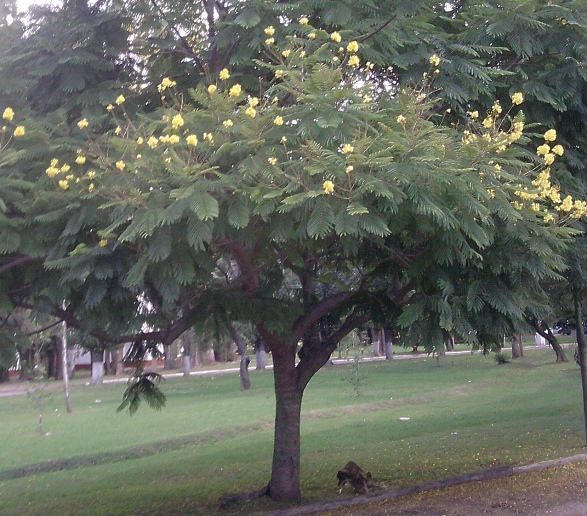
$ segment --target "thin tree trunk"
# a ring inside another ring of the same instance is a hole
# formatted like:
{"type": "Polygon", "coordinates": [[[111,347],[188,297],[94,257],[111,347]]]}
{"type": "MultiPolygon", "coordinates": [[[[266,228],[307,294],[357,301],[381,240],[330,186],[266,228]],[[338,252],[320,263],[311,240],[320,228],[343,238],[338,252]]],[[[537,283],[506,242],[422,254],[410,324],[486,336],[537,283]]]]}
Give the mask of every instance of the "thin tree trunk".
{"type": "Polygon", "coordinates": [[[70,398],[69,387],[69,378],[67,362],[67,325],[65,321],[62,322],[61,344],[62,372],[64,391],[66,410],[70,414],[72,411],[72,407],[70,398]]]}
{"type": "Polygon", "coordinates": [[[263,340],[259,336],[255,342],[256,367],[256,370],[264,371],[266,367],[266,355],[265,346],[263,340]]]}
{"type": "Polygon", "coordinates": [[[547,340],[547,341],[552,347],[555,352],[556,356],[556,363],[569,362],[562,347],[553,333],[549,327],[546,328],[546,330],[542,328],[538,319],[534,318],[530,321],[538,334],[547,340]]]}
{"type": "Polygon", "coordinates": [[[301,497],[300,474],[300,421],[302,393],[297,386],[297,378],[295,366],[295,346],[282,345],[272,347],[276,401],[276,409],[273,458],[271,478],[269,485],[269,494],[272,499],[279,501],[288,501],[297,500],[301,497]]]}
{"type": "Polygon", "coordinates": [[[117,377],[124,373],[124,354],[123,349],[124,348],[120,347],[113,351],[115,365],[114,368],[114,373],[117,377]]]}
{"type": "Polygon", "coordinates": [[[522,334],[518,333],[512,335],[512,359],[523,358],[523,343],[522,345],[523,339],[522,334]]]}
{"type": "Polygon", "coordinates": [[[247,390],[251,389],[251,384],[249,376],[248,367],[250,362],[250,358],[248,354],[246,343],[242,339],[240,335],[232,323],[233,322],[228,322],[228,327],[231,337],[236,345],[240,356],[240,365],[239,369],[240,373],[241,390],[247,390]]]}
{"type": "Polygon", "coordinates": [[[393,360],[393,331],[390,327],[385,330],[382,330],[382,334],[385,345],[385,354],[386,360],[393,360]]]}
{"type": "Polygon", "coordinates": [[[582,302],[580,288],[572,287],[574,304],[577,338],[579,361],[580,368],[583,399],[583,406],[585,427],[586,445],[587,443],[587,344],[582,324],[583,303],[582,302]]]}
{"type": "Polygon", "coordinates": [[[193,330],[191,329],[184,333],[182,338],[183,342],[182,364],[183,374],[186,377],[190,376],[191,370],[191,356],[193,340],[193,330]]]}
{"type": "Polygon", "coordinates": [[[94,385],[98,384],[102,384],[104,379],[104,354],[103,350],[91,350],[91,363],[92,367],[91,376],[91,384],[94,385]]]}

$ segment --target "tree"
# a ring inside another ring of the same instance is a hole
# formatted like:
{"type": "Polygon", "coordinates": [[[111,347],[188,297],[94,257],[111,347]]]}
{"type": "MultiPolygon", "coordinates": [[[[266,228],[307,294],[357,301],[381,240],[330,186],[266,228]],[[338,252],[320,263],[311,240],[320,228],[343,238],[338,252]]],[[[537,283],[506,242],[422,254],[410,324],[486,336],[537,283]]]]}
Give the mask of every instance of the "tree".
{"type": "MultiPolygon", "coordinates": [[[[269,492],[274,499],[299,498],[300,403],[306,386],[345,335],[370,320],[380,327],[406,328],[430,348],[442,347],[447,330],[475,345],[490,347],[511,331],[525,314],[548,306],[541,280],[559,278],[564,266],[562,255],[571,232],[563,227],[570,217],[581,216],[584,205],[558,197],[544,158],[523,149],[526,139],[516,90],[504,92],[500,104],[490,99],[481,125],[467,104],[476,100],[468,93],[456,98],[448,79],[482,89],[485,103],[498,89],[492,80],[504,76],[501,62],[487,63],[497,53],[496,46],[451,42],[450,52],[439,55],[438,36],[446,33],[457,40],[467,26],[484,27],[484,10],[473,23],[463,24],[464,4],[449,17],[444,4],[398,1],[390,15],[388,2],[376,2],[373,16],[353,17],[354,9],[365,10],[364,3],[253,3],[228,5],[221,16],[227,30],[216,31],[213,12],[208,27],[214,33],[185,40],[180,29],[193,12],[160,34],[175,51],[156,54],[158,66],[168,66],[170,78],[155,71],[137,97],[141,115],[131,103],[134,83],[97,113],[85,112],[49,130],[36,117],[27,122],[26,134],[3,153],[10,175],[0,184],[2,197],[10,193],[3,242],[16,242],[14,227],[34,226],[35,245],[12,244],[3,250],[10,257],[3,265],[5,298],[13,305],[41,307],[106,341],[167,345],[211,313],[221,313],[227,321],[252,322],[273,356],[277,405],[274,456],[269,492]],[[24,156],[32,147],[31,134],[45,143],[38,166],[27,168],[24,156]],[[450,114],[443,103],[452,96],[466,125],[443,126],[450,114]],[[430,94],[433,78],[444,81],[443,99],[430,94]],[[401,47],[407,50],[395,58],[390,72],[385,61],[401,47]],[[205,73],[189,82],[194,66],[205,73]],[[22,190],[36,193],[30,205],[22,190]],[[299,18],[297,8],[314,15],[299,18]],[[164,95],[162,109],[153,99],[164,95]],[[172,59],[182,50],[185,60],[172,59]],[[364,61],[373,55],[373,68],[364,61]]],[[[135,409],[141,392],[152,390],[152,376],[138,377],[125,402],[135,409]]],[[[146,24],[135,35],[150,34],[146,24]]],[[[17,110],[13,123],[25,120],[17,110]]]]}

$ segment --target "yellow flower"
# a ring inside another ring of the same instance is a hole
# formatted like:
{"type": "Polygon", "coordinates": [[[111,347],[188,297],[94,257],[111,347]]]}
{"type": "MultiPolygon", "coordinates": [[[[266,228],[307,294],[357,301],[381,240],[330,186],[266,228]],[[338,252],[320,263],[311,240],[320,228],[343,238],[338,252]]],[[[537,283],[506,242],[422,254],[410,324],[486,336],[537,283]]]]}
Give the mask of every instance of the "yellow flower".
{"type": "Polygon", "coordinates": [[[94,188],[94,183],[91,183],[88,188],[88,192],[90,193],[93,192],[94,188]]]}
{"type": "Polygon", "coordinates": [[[196,146],[198,142],[198,139],[196,135],[190,134],[192,135],[190,135],[186,137],[186,141],[188,145],[196,146]]]}
{"type": "Polygon", "coordinates": [[[312,32],[309,34],[308,35],[308,39],[312,40],[316,38],[316,33],[312,32]]]}
{"type": "Polygon", "coordinates": [[[249,105],[252,107],[256,107],[259,103],[259,99],[256,97],[251,97],[249,100],[249,105]]]}
{"type": "Polygon", "coordinates": [[[81,129],[87,128],[89,124],[87,118],[83,118],[83,119],[79,121],[77,125],[81,129]]]}
{"type": "Polygon", "coordinates": [[[203,138],[211,142],[212,142],[213,138],[213,137],[212,133],[203,132],[203,138]]]}
{"type": "Polygon", "coordinates": [[[274,27],[273,26],[269,26],[264,29],[264,33],[270,36],[274,35],[275,31],[274,27]]]}
{"type": "Polygon", "coordinates": [[[157,146],[158,142],[158,138],[152,136],[148,139],[147,144],[151,149],[153,149],[157,146]]]}
{"type": "Polygon", "coordinates": [[[307,25],[309,23],[309,19],[306,17],[302,17],[299,21],[300,24],[303,25],[307,25]]]}
{"type": "Polygon", "coordinates": [[[339,60],[340,59],[336,56],[335,55],[332,59],[332,62],[337,63],[339,60]]]}
{"type": "Polygon", "coordinates": [[[116,104],[119,105],[123,104],[125,101],[126,100],[124,96],[123,95],[119,95],[116,100],[116,104]]]}
{"type": "Polygon", "coordinates": [[[175,144],[179,143],[180,139],[179,136],[174,134],[169,137],[169,143],[174,144],[175,144]]]}
{"type": "Polygon", "coordinates": [[[291,50],[287,49],[282,52],[282,56],[285,58],[288,58],[291,53],[291,50]]]}
{"type": "Polygon", "coordinates": [[[524,122],[515,122],[514,125],[514,131],[517,132],[522,132],[524,128],[524,122]]]}
{"type": "Polygon", "coordinates": [[[109,104],[106,106],[106,110],[109,112],[113,111],[114,110],[114,106],[113,104],[109,104]]]}
{"type": "Polygon", "coordinates": [[[564,153],[564,147],[563,149],[562,145],[556,145],[552,148],[552,152],[557,155],[561,157],[564,153]]]}
{"type": "Polygon", "coordinates": [[[516,92],[511,96],[512,102],[515,105],[520,105],[524,100],[523,94],[520,92],[516,92]]]}
{"type": "Polygon", "coordinates": [[[405,124],[406,120],[406,117],[403,115],[399,115],[396,119],[396,121],[397,123],[402,125],[405,124]]]}
{"type": "Polygon", "coordinates": [[[548,154],[550,151],[551,150],[549,145],[545,144],[538,146],[536,153],[537,151],[537,153],[539,156],[548,154]]]}
{"type": "Polygon", "coordinates": [[[114,132],[117,136],[118,135],[120,134],[122,130],[120,126],[117,126],[114,132]]]}
{"type": "Polygon", "coordinates": [[[339,32],[334,32],[330,35],[330,39],[335,42],[338,43],[340,43],[342,38],[339,32]]]}
{"type": "Polygon", "coordinates": [[[213,84],[210,84],[207,89],[208,93],[212,94],[216,92],[217,88],[217,86],[213,84]]]}
{"type": "Polygon", "coordinates": [[[493,113],[498,114],[499,114],[502,112],[502,108],[498,100],[496,100],[493,105],[492,108],[493,113]]]}
{"type": "Polygon", "coordinates": [[[117,161],[115,165],[118,170],[124,170],[125,166],[125,165],[124,161],[120,160],[121,161],[117,161]]]}
{"type": "Polygon", "coordinates": [[[323,189],[325,194],[332,194],[334,191],[334,184],[332,181],[326,180],[328,181],[324,181],[323,185],[323,189]]]}
{"type": "Polygon", "coordinates": [[[229,92],[229,96],[234,97],[239,96],[241,93],[242,89],[240,84],[236,84],[230,88],[229,92]]]}
{"type": "Polygon", "coordinates": [[[358,51],[359,47],[357,41],[351,41],[347,46],[347,51],[350,52],[354,53],[358,51]]]}
{"type": "Polygon", "coordinates": [[[86,157],[84,156],[79,155],[78,157],[77,155],[75,162],[80,165],[81,165],[85,164],[86,160],[86,157]]]}
{"type": "Polygon", "coordinates": [[[544,222],[547,223],[555,220],[552,214],[548,213],[544,216],[544,222]]]}
{"type": "Polygon", "coordinates": [[[358,67],[360,63],[359,57],[357,55],[353,55],[349,58],[348,63],[349,65],[354,67],[358,67]]]}
{"type": "Polygon", "coordinates": [[[2,118],[5,120],[12,121],[14,116],[14,112],[12,108],[8,107],[4,110],[2,118]]]}
{"type": "Polygon", "coordinates": [[[363,97],[363,102],[366,103],[370,103],[372,101],[372,97],[368,95],[365,95],[364,99],[363,97]]]}
{"type": "Polygon", "coordinates": [[[144,139],[142,137],[138,137],[137,139],[137,143],[138,145],[142,145],[144,143],[144,139]]]}
{"type": "Polygon", "coordinates": [[[280,116],[276,116],[273,122],[273,123],[278,126],[279,126],[283,125],[284,121],[282,117],[280,116]]]}
{"type": "Polygon", "coordinates": [[[25,132],[25,127],[21,125],[19,126],[17,126],[14,131],[14,136],[16,137],[20,137],[24,136],[25,132]]]}
{"type": "Polygon", "coordinates": [[[571,196],[569,194],[563,201],[560,207],[561,210],[565,211],[569,211],[572,209],[573,201],[571,196]]]}
{"type": "Polygon", "coordinates": [[[101,239],[98,244],[101,247],[106,247],[108,243],[108,240],[106,239],[101,239]]]}
{"type": "Polygon", "coordinates": [[[440,58],[435,54],[433,54],[429,59],[429,63],[433,66],[438,66],[440,62],[440,58]]]}
{"type": "Polygon", "coordinates": [[[234,126],[232,120],[228,119],[223,122],[223,126],[227,128],[234,126]]]}
{"type": "Polygon", "coordinates": [[[344,144],[342,148],[342,153],[344,154],[348,154],[353,152],[354,151],[354,147],[352,145],[348,144],[344,144]]]}
{"type": "Polygon", "coordinates": [[[470,117],[473,119],[477,119],[479,116],[479,112],[476,110],[470,113],[470,117]]]}
{"type": "Polygon", "coordinates": [[[491,117],[486,117],[483,121],[482,123],[483,127],[487,128],[491,128],[493,122],[491,117]]]}
{"type": "Polygon", "coordinates": [[[89,172],[88,170],[87,176],[89,179],[93,179],[96,175],[96,172],[94,170],[90,170],[89,172]]]}
{"type": "Polygon", "coordinates": [[[158,91],[161,92],[170,87],[172,87],[176,86],[176,82],[171,80],[171,79],[167,77],[162,80],[158,87],[158,91]]]}
{"type": "Polygon", "coordinates": [[[301,58],[304,58],[306,55],[306,53],[303,49],[299,54],[301,58]]]}
{"type": "Polygon", "coordinates": [[[347,166],[345,170],[347,174],[348,173],[353,172],[354,168],[352,165],[348,165],[350,166],[347,166]]]}
{"type": "Polygon", "coordinates": [[[544,133],[544,139],[547,141],[555,141],[557,136],[556,130],[554,129],[550,129],[544,133]]]}
{"type": "Polygon", "coordinates": [[[67,190],[69,187],[69,182],[66,180],[60,180],[58,183],[59,187],[64,190],[67,190]]]}
{"type": "Polygon", "coordinates": [[[170,136],[168,135],[164,135],[159,138],[159,140],[163,143],[169,143],[170,141],[170,136]]]}
{"type": "Polygon", "coordinates": [[[253,118],[255,117],[257,112],[256,111],[254,107],[250,106],[246,109],[245,113],[249,116],[253,118]]]}
{"type": "Polygon", "coordinates": [[[284,73],[284,70],[281,70],[279,69],[275,71],[274,74],[276,78],[280,78],[283,77],[284,73]]]}
{"type": "Polygon", "coordinates": [[[184,120],[181,114],[178,114],[174,116],[172,120],[172,128],[177,129],[183,126],[184,124],[184,120]]]}
{"type": "Polygon", "coordinates": [[[282,136],[281,140],[280,138],[280,143],[285,144],[287,142],[287,138],[284,136],[282,136]]]}
{"type": "Polygon", "coordinates": [[[219,79],[222,80],[227,80],[229,77],[230,79],[230,72],[228,71],[229,70],[225,68],[221,70],[219,74],[219,79]]]}
{"type": "Polygon", "coordinates": [[[50,163],[51,166],[56,167],[58,164],[58,159],[54,158],[53,158],[50,163]]]}
{"type": "Polygon", "coordinates": [[[268,163],[274,166],[276,165],[278,160],[274,157],[271,157],[267,159],[268,163]]]}
{"type": "Polygon", "coordinates": [[[51,166],[46,169],[46,174],[51,178],[53,178],[60,173],[59,168],[58,170],[55,166],[51,166]]]}
{"type": "Polygon", "coordinates": [[[549,153],[544,156],[544,163],[547,165],[549,165],[553,163],[555,159],[555,158],[554,154],[550,153],[549,153]]]}
{"type": "Polygon", "coordinates": [[[274,45],[275,39],[273,38],[268,38],[265,40],[265,44],[268,46],[272,45],[273,43],[274,45]]]}
{"type": "Polygon", "coordinates": [[[61,167],[60,171],[64,173],[65,173],[69,172],[71,167],[67,164],[65,164],[61,167]]]}

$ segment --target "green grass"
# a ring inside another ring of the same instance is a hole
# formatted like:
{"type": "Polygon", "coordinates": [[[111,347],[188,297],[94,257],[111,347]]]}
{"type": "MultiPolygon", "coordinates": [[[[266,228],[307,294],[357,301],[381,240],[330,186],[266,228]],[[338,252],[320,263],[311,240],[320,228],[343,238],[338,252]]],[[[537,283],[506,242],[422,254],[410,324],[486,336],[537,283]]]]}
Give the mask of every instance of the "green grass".
{"type": "MultiPolygon", "coordinates": [[[[238,375],[170,379],[162,385],[168,399],[166,408],[159,413],[143,406],[135,416],[116,412],[124,386],[117,384],[93,387],[75,383],[72,394],[74,414],[65,413],[61,392],[55,391],[44,410],[43,429],[50,435],[38,436],[36,406],[25,395],[0,399],[0,501],[0,514],[108,514],[215,513],[216,499],[224,494],[259,488],[267,482],[271,464],[274,403],[272,372],[250,374],[254,389],[240,393],[238,375]],[[8,479],[6,474],[24,466],[59,460],[57,471],[8,479]]],[[[358,397],[348,380],[352,366],[329,366],[318,373],[305,392],[302,419],[302,486],[305,503],[336,498],[336,471],[350,459],[357,462],[391,487],[413,484],[499,465],[524,464],[583,452],[584,436],[579,370],[575,363],[556,364],[551,350],[529,351],[524,359],[498,366],[491,356],[471,355],[442,357],[439,368],[434,358],[360,364],[361,374],[367,375],[358,397]]],[[[267,499],[237,508],[247,513],[284,507],[267,499]]]]}

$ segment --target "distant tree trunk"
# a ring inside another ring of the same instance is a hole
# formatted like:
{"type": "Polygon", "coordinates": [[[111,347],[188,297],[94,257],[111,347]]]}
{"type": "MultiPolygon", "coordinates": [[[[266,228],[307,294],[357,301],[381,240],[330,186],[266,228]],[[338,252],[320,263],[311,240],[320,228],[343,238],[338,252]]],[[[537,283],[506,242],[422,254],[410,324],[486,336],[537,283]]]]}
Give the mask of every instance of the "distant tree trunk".
{"type": "Polygon", "coordinates": [[[246,343],[242,339],[232,322],[228,322],[228,327],[231,337],[236,345],[240,358],[240,366],[239,368],[240,372],[241,390],[249,390],[251,386],[248,369],[250,358],[248,354],[246,343]]]}
{"type": "Polygon", "coordinates": [[[61,348],[62,367],[61,368],[64,390],[66,409],[67,413],[72,413],[72,406],[70,398],[69,385],[69,378],[67,362],[67,325],[65,321],[62,321],[61,348]]]}
{"type": "Polygon", "coordinates": [[[260,336],[255,341],[256,368],[255,370],[264,371],[266,367],[266,355],[265,346],[263,341],[260,336]]]}
{"type": "Polygon", "coordinates": [[[511,336],[512,344],[512,359],[523,358],[523,335],[520,333],[516,333],[511,336]]]}
{"type": "Polygon", "coordinates": [[[172,348],[171,344],[163,345],[164,349],[164,370],[170,370],[175,369],[176,365],[175,362],[175,358],[172,354],[172,348]]]}
{"type": "Polygon", "coordinates": [[[370,328],[369,333],[373,347],[373,353],[374,357],[378,357],[382,356],[382,330],[377,329],[373,328],[370,328]]]}
{"type": "Polygon", "coordinates": [[[115,364],[114,369],[114,374],[118,376],[123,375],[124,371],[124,354],[123,347],[119,347],[113,351],[114,363],[115,364]]]}
{"type": "Polygon", "coordinates": [[[449,351],[453,351],[455,350],[455,346],[454,335],[450,332],[446,332],[445,340],[446,350],[449,351]]]}
{"type": "Polygon", "coordinates": [[[104,350],[92,350],[91,353],[91,384],[93,385],[102,384],[104,379],[104,350]]]}
{"type": "Polygon", "coordinates": [[[564,350],[553,333],[549,327],[543,328],[540,322],[537,318],[533,318],[529,320],[537,333],[541,336],[547,340],[547,341],[552,347],[555,352],[556,356],[556,363],[569,362],[565,354],[564,350]]]}
{"type": "Polygon", "coordinates": [[[587,343],[583,329],[583,319],[582,321],[583,307],[582,298],[580,289],[576,287],[572,287],[577,335],[578,352],[581,375],[581,379],[583,398],[583,405],[585,429],[586,444],[587,442],[587,343]]]}
{"type": "Polygon", "coordinates": [[[384,330],[382,330],[383,339],[385,343],[385,354],[386,360],[392,360],[393,358],[394,332],[392,328],[387,328],[384,330]]]}
{"type": "Polygon", "coordinates": [[[183,349],[182,354],[182,365],[183,375],[187,377],[191,372],[191,356],[193,345],[193,329],[190,329],[183,333],[182,340],[183,349]]]}

